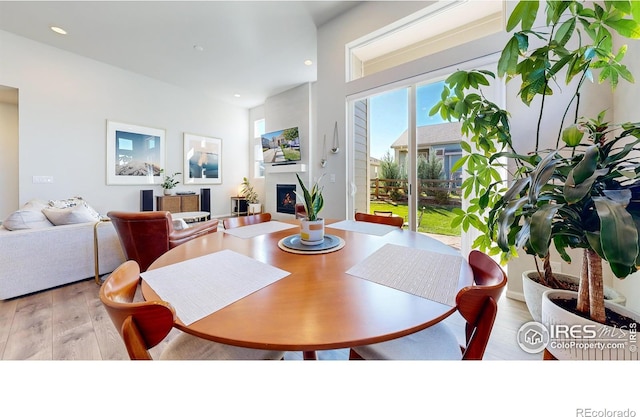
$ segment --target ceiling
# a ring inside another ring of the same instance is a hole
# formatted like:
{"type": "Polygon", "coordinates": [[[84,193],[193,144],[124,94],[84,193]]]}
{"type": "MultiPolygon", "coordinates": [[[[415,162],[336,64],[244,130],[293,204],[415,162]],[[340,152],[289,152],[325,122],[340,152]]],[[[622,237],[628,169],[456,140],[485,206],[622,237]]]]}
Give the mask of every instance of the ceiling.
{"type": "Polygon", "coordinates": [[[99,2],[79,1],[62,2],[54,1],[0,1],[0,29],[61,49],[156,79],[190,90],[202,92],[217,100],[248,108],[263,104],[266,98],[306,82],[316,81],[317,32],[317,27],[363,2],[355,1],[106,1],[99,2]],[[58,26],[67,31],[66,36],[54,33],[50,26],[58,26]],[[304,60],[312,60],[312,65],[305,65],[304,60]]]}

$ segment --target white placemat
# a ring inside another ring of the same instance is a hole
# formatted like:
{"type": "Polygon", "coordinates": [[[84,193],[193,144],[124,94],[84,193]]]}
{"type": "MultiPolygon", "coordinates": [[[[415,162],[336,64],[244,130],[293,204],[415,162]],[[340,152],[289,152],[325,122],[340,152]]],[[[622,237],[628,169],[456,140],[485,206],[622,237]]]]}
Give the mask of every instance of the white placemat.
{"type": "Polygon", "coordinates": [[[159,296],[173,306],[177,315],[184,324],[188,325],[244,297],[289,275],[290,273],[230,250],[224,250],[218,252],[171,265],[142,273],[142,277],[159,296]]]}
{"type": "Polygon", "coordinates": [[[339,222],[326,225],[327,228],[332,228],[350,231],[379,236],[383,236],[392,231],[398,229],[398,227],[382,224],[360,221],[348,220],[344,220],[339,222]]]}
{"type": "Polygon", "coordinates": [[[348,274],[441,303],[451,306],[455,306],[455,300],[462,262],[462,256],[448,255],[430,251],[390,244],[386,244],[364,260],[348,270],[348,274]]]}
{"type": "Polygon", "coordinates": [[[297,225],[275,221],[270,221],[244,226],[238,227],[226,230],[224,232],[231,235],[245,239],[265,234],[267,234],[283,230],[300,227],[297,225]]]}

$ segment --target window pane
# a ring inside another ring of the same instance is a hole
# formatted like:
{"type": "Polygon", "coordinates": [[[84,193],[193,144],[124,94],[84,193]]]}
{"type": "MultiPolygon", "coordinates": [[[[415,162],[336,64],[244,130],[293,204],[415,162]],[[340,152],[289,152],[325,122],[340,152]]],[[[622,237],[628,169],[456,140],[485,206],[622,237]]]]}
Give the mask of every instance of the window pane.
{"type": "Polygon", "coordinates": [[[259,119],[254,122],[254,178],[264,178],[264,165],[262,145],[261,141],[261,137],[265,132],[265,119],[259,119]]]}

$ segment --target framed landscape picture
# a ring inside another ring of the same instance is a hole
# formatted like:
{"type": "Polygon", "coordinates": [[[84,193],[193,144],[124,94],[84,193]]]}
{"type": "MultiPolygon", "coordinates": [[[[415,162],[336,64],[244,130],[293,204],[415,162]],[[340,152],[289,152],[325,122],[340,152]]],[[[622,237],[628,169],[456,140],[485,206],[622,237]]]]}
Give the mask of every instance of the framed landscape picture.
{"type": "Polygon", "coordinates": [[[222,171],[221,163],[222,159],[221,148],[221,139],[199,135],[184,133],[184,163],[183,180],[185,184],[222,184],[222,179],[221,175],[222,171]]]}
{"type": "Polygon", "coordinates": [[[162,180],[161,172],[164,168],[165,142],[165,131],[161,129],[139,126],[111,121],[107,121],[107,154],[106,161],[108,185],[137,185],[160,184],[162,180]]]}

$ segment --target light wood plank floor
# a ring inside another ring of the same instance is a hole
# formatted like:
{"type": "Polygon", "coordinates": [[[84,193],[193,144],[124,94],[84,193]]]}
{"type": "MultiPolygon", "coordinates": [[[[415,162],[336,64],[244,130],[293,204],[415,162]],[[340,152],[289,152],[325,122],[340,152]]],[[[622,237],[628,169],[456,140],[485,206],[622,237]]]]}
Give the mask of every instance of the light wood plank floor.
{"type": "MultiPolygon", "coordinates": [[[[128,356],[120,338],[98,297],[99,286],[91,279],[34,294],[0,302],[0,358],[7,360],[126,360],[128,356]]],[[[498,315],[485,356],[485,360],[541,360],[541,354],[535,355],[526,353],[520,349],[516,342],[516,333],[520,325],[532,319],[523,303],[503,296],[499,303],[498,315]]],[[[339,360],[348,358],[348,349],[318,352],[318,359],[323,360],[339,360]]],[[[463,337],[463,320],[458,316],[453,315],[448,322],[459,328],[459,334],[463,337]]],[[[284,359],[301,360],[302,356],[300,352],[288,352],[284,359]]],[[[156,358],[166,342],[152,349],[152,355],[156,358]]],[[[171,338],[176,330],[166,339],[171,338]]]]}

